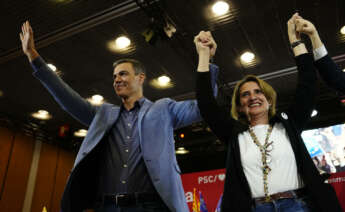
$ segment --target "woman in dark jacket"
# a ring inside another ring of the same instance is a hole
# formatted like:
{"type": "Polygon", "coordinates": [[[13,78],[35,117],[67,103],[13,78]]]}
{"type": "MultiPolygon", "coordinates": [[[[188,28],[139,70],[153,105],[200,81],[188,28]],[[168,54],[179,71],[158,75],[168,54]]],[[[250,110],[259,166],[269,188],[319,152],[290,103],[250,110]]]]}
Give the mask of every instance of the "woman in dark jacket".
{"type": "Polygon", "coordinates": [[[296,13],[288,22],[288,33],[298,69],[298,76],[297,91],[294,102],[287,111],[277,114],[275,110],[276,100],[276,94],[273,88],[264,81],[253,75],[248,75],[236,84],[232,99],[231,117],[217,105],[212,93],[209,70],[209,59],[215,53],[216,45],[210,33],[202,31],[194,39],[199,57],[197,84],[197,98],[200,110],[203,117],[217,137],[228,144],[228,152],[226,166],[226,178],[222,206],[222,211],[244,212],[255,211],[280,211],[284,212],[297,211],[329,211],[340,212],[341,209],[334,191],[330,185],[325,183],[312,161],[300,135],[310,117],[314,104],[316,76],[313,66],[313,59],[308,53],[303,43],[299,42],[294,22],[298,15],[296,13]]]}

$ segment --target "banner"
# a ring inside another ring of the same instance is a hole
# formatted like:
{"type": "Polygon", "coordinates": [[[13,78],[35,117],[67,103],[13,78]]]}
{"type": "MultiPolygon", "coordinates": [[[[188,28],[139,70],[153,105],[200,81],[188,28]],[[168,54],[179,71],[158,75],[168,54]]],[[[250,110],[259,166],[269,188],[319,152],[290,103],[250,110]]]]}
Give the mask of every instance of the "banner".
{"type": "MultiPolygon", "coordinates": [[[[195,211],[202,212],[206,211],[205,209],[201,210],[193,210],[193,201],[195,205],[200,205],[200,194],[202,194],[204,205],[207,209],[208,212],[215,212],[217,208],[217,205],[222,195],[223,191],[224,184],[225,178],[225,169],[219,169],[215,170],[200,172],[185,174],[181,175],[185,193],[186,198],[189,208],[191,212],[195,211]],[[195,196],[197,196],[197,200],[194,200],[195,196]]],[[[339,201],[345,211],[345,171],[340,173],[336,173],[331,176],[328,181],[334,188],[337,194],[339,201]]]]}
{"type": "Polygon", "coordinates": [[[194,190],[195,188],[198,198],[201,191],[203,199],[204,200],[204,204],[209,212],[214,212],[217,206],[217,204],[222,195],[223,191],[225,176],[225,169],[217,169],[219,170],[215,170],[185,174],[181,175],[186,197],[186,198],[190,211],[192,211],[193,205],[193,196],[194,190]]]}
{"type": "Polygon", "coordinates": [[[344,212],[345,210],[345,172],[339,172],[341,173],[336,173],[332,174],[330,178],[328,179],[328,183],[330,183],[334,188],[337,195],[339,201],[343,209],[344,212]]]}

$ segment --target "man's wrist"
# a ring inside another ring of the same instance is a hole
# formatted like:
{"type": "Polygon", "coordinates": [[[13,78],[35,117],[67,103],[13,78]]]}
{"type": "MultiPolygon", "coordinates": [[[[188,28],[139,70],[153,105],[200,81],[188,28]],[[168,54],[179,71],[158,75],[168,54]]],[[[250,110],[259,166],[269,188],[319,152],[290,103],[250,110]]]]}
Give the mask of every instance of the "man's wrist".
{"type": "Polygon", "coordinates": [[[29,60],[31,62],[39,56],[38,52],[34,49],[30,50],[29,50],[25,53],[29,60]]]}
{"type": "Polygon", "coordinates": [[[318,33],[319,32],[316,32],[311,35],[309,37],[311,41],[313,48],[314,49],[320,48],[323,44],[318,33]]]}

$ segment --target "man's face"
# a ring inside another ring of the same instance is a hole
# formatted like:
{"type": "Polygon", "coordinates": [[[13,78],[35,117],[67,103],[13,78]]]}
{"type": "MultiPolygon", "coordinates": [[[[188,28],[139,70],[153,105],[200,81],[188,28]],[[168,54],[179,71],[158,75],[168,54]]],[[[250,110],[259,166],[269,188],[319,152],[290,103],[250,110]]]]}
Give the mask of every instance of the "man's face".
{"type": "Polygon", "coordinates": [[[145,78],[145,74],[143,73],[135,74],[135,71],[131,63],[121,63],[115,67],[113,74],[113,80],[114,78],[113,86],[116,93],[119,97],[124,98],[128,98],[132,96],[138,95],[142,90],[142,86],[145,78]]]}
{"type": "Polygon", "coordinates": [[[251,81],[244,83],[240,88],[239,97],[240,95],[240,104],[239,111],[246,114],[247,116],[248,117],[255,116],[260,114],[264,114],[268,116],[269,103],[261,89],[256,82],[251,81]]]}

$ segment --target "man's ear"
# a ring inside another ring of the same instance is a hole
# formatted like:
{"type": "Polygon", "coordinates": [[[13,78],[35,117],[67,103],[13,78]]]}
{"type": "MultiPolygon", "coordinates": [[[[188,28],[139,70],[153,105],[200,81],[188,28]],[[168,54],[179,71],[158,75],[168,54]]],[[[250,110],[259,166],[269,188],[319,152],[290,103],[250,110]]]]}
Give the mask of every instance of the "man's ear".
{"type": "Polygon", "coordinates": [[[142,84],[143,84],[146,78],[146,74],[142,72],[139,74],[139,80],[141,83],[142,84]]]}

